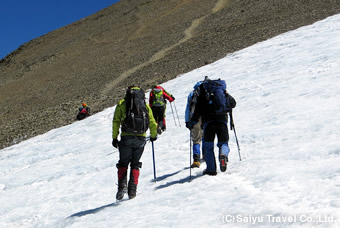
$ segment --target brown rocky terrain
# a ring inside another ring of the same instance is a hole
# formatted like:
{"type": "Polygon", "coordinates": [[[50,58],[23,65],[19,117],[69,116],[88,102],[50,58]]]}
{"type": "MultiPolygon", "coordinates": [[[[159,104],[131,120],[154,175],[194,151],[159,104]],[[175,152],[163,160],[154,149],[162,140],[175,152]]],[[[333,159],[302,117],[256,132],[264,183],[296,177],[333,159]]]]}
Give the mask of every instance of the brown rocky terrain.
{"type": "Polygon", "coordinates": [[[137,84],[146,89],[156,83],[164,82],[181,74],[217,60],[233,52],[280,34],[317,21],[340,12],[340,0],[165,0],[121,0],[121,1],[88,17],[28,42],[0,61],[0,149],[47,131],[74,122],[78,107],[83,101],[89,104],[94,113],[114,105],[123,95],[127,85],[137,84]]]}

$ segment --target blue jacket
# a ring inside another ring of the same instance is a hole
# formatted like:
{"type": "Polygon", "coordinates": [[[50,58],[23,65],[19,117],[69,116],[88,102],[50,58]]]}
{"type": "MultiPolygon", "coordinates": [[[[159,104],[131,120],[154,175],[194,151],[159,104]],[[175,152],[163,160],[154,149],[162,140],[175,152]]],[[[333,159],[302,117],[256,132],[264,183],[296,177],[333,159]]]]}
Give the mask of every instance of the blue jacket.
{"type": "Polygon", "coordinates": [[[193,88],[194,88],[194,90],[189,93],[187,100],[187,104],[185,112],[185,122],[190,122],[191,120],[191,118],[193,114],[191,111],[192,111],[192,107],[190,107],[192,103],[192,99],[194,95],[195,90],[197,91],[197,90],[203,82],[201,81],[200,81],[196,83],[193,88]]]}

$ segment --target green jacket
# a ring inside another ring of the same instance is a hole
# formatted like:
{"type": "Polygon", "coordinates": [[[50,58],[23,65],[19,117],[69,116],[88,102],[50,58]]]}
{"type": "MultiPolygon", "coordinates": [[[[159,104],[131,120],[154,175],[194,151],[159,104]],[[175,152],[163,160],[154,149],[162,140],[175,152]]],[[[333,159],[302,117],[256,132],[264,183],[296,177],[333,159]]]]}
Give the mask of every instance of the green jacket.
{"type": "MultiPolygon", "coordinates": [[[[112,126],[112,138],[116,140],[119,134],[119,130],[125,119],[126,115],[126,104],[125,99],[121,99],[123,100],[120,100],[116,107],[114,114],[112,126]]],[[[146,104],[147,112],[148,110],[149,120],[149,125],[151,137],[155,138],[157,135],[157,124],[153,116],[152,111],[148,104],[146,104]]],[[[140,136],[144,136],[145,138],[146,134],[145,133],[141,134],[128,134],[124,132],[121,132],[121,136],[132,135],[140,136]]]]}

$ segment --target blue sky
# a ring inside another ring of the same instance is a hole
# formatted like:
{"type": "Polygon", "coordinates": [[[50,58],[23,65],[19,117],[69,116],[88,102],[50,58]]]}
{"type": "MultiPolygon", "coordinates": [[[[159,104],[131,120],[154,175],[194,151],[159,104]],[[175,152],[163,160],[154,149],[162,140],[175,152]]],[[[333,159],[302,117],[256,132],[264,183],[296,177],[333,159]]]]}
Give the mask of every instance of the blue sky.
{"type": "Polygon", "coordinates": [[[4,58],[8,54],[16,49],[21,45],[33,39],[43,35],[49,32],[79,20],[113,4],[120,0],[39,0],[5,0],[0,2],[0,59],[4,58]]]}

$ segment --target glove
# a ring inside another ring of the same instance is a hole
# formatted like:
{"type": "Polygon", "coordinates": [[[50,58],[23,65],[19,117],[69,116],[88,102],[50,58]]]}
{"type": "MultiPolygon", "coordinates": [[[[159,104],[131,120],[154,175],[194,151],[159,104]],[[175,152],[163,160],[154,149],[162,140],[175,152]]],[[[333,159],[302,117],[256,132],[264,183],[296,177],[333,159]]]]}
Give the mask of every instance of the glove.
{"type": "Polygon", "coordinates": [[[173,100],[174,102],[175,98],[172,94],[171,97],[173,100]]]}
{"type": "Polygon", "coordinates": [[[118,143],[120,142],[116,139],[113,139],[112,142],[112,146],[116,148],[118,148],[118,143]]]}
{"type": "Polygon", "coordinates": [[[193,120],[189,122],[186,122],[186,126],[188,129],[192,129],[193,127],[197,122],[198,121],[193,121],[193,120]]]}
{"type": "Polygon", "coordinates": [[[153,142],[157,140],[157,136],[155,137],[150,137],[150,141],[153,142]]]}

